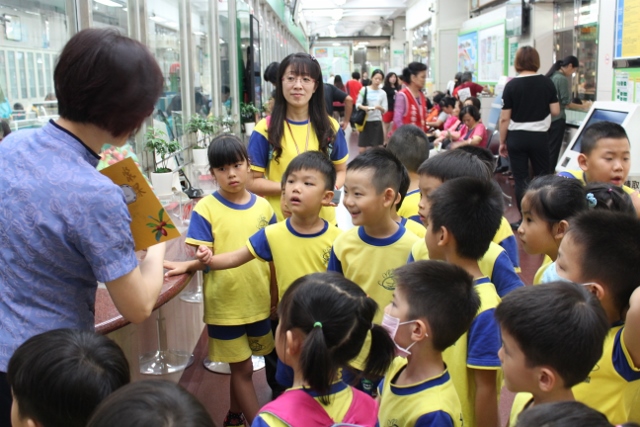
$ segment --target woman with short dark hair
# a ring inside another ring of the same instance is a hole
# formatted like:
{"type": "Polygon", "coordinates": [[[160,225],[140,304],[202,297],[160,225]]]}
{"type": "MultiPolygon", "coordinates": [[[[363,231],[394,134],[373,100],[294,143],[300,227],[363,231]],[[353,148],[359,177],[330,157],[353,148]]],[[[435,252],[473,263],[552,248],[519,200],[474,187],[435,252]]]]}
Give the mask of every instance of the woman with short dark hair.
{"type": "MultiPolygon", "coordinates": [[[[552,81],[547,77],[537,73],[540,66],[540,60],[538,52],[532,46],[523,46],[517,51],[514,63],[514,67],[518,75],[506,84],[503,93],[503,106],[499,122],[500,140],[499,154],[504,157],[509,157],[515,183],[516,202],[519,210],[521,201],[531,177],[529,175],[529,162],[531,162],[534,177],[546,174],[549,168],[549,161],[550,153],[549,149],[548,132],[551,122],[551,117],[560,114],[560,109],[555,87],[552,81]]],[[[517,228],[521,222],[515,222],[512,227],[517,228]]]]}
{"type": "Polygon", "coordinates": [[[164,244],[152,246],[141,263],[137,260],[130,228],[131,218],[121,189],[96,169],[103,145],[122,146],[152,112],[163,87],[163,78],[160,68],[147,48],[137,41],[121,35],[113,29],[86,29],[74,35],[62,50],[54,72],[54,82],[60,117],[57,121],[50,121],[41,128],[12,133],[0,145],[0,222],[3,226],[0,234],[0,311],[3,315],[0,331],[0,425],[9,425],[11,394],[5,374],[10,356],[21,344],[34,335],[57,328],[94,330],[97,281],[104,282],[117,308],[127,321],[141,322],[151,314],[163,282],[164,244]]]}

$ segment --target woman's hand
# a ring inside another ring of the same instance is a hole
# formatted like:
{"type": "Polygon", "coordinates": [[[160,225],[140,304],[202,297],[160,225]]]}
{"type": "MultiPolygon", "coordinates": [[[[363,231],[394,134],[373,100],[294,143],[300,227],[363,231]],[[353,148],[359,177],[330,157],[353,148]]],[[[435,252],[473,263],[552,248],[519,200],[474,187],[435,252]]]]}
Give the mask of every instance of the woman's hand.
{"type": "Polygon", "coordinates": [[[508,158],[508,152],[506,143],[500,143],[499,150],[499,154],[501,157],[508,158]]]}

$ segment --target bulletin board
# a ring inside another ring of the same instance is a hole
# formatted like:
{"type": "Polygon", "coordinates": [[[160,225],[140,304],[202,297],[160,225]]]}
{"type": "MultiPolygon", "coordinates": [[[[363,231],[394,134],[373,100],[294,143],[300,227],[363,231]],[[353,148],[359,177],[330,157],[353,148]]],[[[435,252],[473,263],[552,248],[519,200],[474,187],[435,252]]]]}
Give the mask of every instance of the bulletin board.
{"type": "Polygon", "coordinates": [[[458,36],[458,71],[463,72],[468,71],[474,73],[474,81],[477,77],[478,49],[478,32],[474,32],[463,34],[458,36]]]}
{"type": "Polygon", "coordinates": [[[321,67],[323,78],[325,82],[331,74],[342,76],[343,83],[346,83],[350,78],[350,52],[348,47],[317,47],[313,49],[313,55],[315,56],[321,67]]]}
{"type": "Polygon", "coordinates": [[[640,68],[630,68],[628,69],[621,69],[615,70],[614,81],[613,99],[619,101],[635,103],[640,104],[640,68]]]}
{"type": "Polygon", "coordinates": [[[614,48],[614,59],[636,59],[640,58],[640,0],[617,0],[616,11],[616,23],[614,37],[615,41],[614,48]]]}
{"type": "Polygon", "coordinates": [[[497,82],[504,75],[505,65],[505,23],[480,30],[478,34],[479,55],[478,56],[478,81],[485,83],[492,83],[497,82]]]}

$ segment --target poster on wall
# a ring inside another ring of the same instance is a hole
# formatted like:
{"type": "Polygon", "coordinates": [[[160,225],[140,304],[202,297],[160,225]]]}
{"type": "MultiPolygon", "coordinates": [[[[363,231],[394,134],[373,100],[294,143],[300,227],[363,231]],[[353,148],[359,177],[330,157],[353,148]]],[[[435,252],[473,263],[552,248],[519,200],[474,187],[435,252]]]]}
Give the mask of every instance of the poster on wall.
{"type": "Polygon", "coordinates": [[[616,11],[616,23],[614,35],[615,40],[614,45],[614,59],[635,59],[640,58],[640,0],[617,0],[616,11]]]}
{"type": "Polygon", "coordinates": [[[626,102],[640,103],[640,68],[628,68],[626,69],[616,70],[614,77],[614,88],[613,99],[616,100],[626,102]]]}
{"type": "Polygon", "coordinates": [[[473,32],[458,36],[458,71],[463,72],[468,71],[474,73],[474,82],[477,78],[476,73],[477,62],[478,34],[477,32],[473,32]]]}
{"type": "Polygon", "coordinates": [[[493,82],[497,82],[504,73],[505,43],[505,28],[504,23],[496,26],[484,29],[478,32],[479,58],[478,81],[486,83],[493,82]]]}
{"type": "Polygon", "coordinates": [[[315,47],[313,53],[321,67],[323,79],[326,83],[331,74],[341,76],[344,84],[350,77],[350,67],[349,48],[345,47],[315,47]]]}

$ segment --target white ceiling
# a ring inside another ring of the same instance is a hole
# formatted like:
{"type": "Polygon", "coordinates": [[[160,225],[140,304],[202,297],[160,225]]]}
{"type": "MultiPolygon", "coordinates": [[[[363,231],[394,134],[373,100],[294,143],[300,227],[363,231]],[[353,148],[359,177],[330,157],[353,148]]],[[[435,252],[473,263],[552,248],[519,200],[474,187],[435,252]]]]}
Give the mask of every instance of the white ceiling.
{"type": "Polygon", "coordinates": [[[361,35],[372,36],[390,35],[392,30],[392,19],[405,14],[407,0],[297,0],[303,2],[300,11],[307,24],[309,36],[330,37],[349,37],[361,35]]]}

